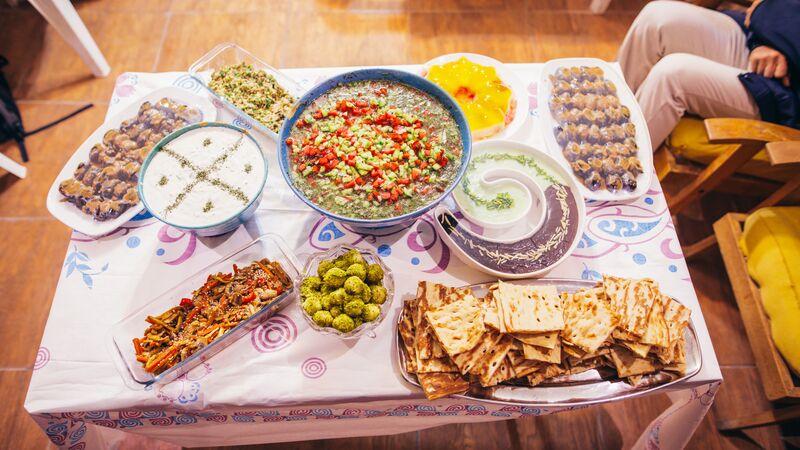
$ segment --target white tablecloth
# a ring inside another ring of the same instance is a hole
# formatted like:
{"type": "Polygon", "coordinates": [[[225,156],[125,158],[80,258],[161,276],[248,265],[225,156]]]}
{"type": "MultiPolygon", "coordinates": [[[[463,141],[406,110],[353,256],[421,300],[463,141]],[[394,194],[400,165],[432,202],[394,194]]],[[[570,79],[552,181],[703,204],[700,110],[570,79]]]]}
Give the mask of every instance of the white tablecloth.
{"type": "MultiPolygon", "coordinates": [[[[95,240],[74,232],[72,236],[24,405],[55,444],[65,448],[105,448],[115,439],[114,430],[131,431],[185,446],[245,444],[398,433],[452,423],[497,420],[558,412],[564,408],[511,407],[458,399],[426,400],[420,390],[404,382],[397,368],[394,323],[402,299],[413,297],[418,279],[430,279],[454,286],[491,280],[488,276],[467,267],[444,246],[434,231],[431,217],[425,216],[412,227],[382,236],[363,236],[318,215],[294,197],[279,172],[274,144],[263,137],[259,139],[268,151],[270,168],[264,199],[254,219],[230,235],[202,239],[162,224],[144,212],[110,236],[95,240]],[[377,337],[348,342],[316,333],[307,326],[297,305],[288,306],[268,322],[186,376],[168,385],[133,391],[124,384],[111,361],[108,345],[109,327],[181,279],[267,231],[283,236],[302,262],[309,253],[343,243],[375,248],[395,273],[397,290],[391,315],[376,329],[377,337]]],[[[676,448],[685,445],[710,406],[721,380],[720,370],[659,183],[655,178],[647,195],[630,204],[589,203],[586,231],[576,252],[551,273],[551,277],[597,279],[601,273],[655,278],[667,292],[689,306],[702,350],[703,366],[697,375],[669,389],[673,405],[649,425],[636,445],[643,448],[676,448]]],[[[126,73],[118,78],[108,115],[154,89],[171,85],[203,95],[210,95],[186,73],[126,73]]],[[[530,118],[519,138],[542,148],[536,115],[536,85],[540,64],[512,65],[529,90],[530,118]]],[[[343,69],[298,69],[285,71],[306,87],[343,69]]],[[[251,124],[215,103],[223,120],[249,129],[251,124]]]]}

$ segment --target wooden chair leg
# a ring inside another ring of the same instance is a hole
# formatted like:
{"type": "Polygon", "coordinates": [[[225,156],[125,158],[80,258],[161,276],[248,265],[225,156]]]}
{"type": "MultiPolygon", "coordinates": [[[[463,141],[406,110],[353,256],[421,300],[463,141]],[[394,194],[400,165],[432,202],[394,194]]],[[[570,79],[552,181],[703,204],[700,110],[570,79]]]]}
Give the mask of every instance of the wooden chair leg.
{"type": "Polygon", "coordinates": [[[761,208],[773,206],[780,202],[800,187],[800,172],[796,175],[776,190],[768,197],[751,210],[749,213],[752,213],[761,208]]]}
{"type": "Polygon", "coordinates": [[[716,247],[717,243],[716,236],[712,234],[701,240],[683,247],[682,249],[685,259],[689,260],[705,252],[706,251],[716,247]]]}
{"type": "Polygon", "coordinates": [[[697,177],[684,187],[674,196],[668,199],[668,204],[671,214],[676,215],[689,204],[713,189],[725,180],[763,148],[763,143],[757,142],[746,142],[723,153],[712,161],[697,177]]]}
{"type": "Polygon", "coordinates": [[[800,405],[799,405],[761,412],[753,415],[731,419],[718,421],[717,428],[721,431],[726,431],[741,430],[758,427],[786,423],[791,421],[800,420],[800,405]]]}
{"type": "MultiPolygon", "coordinates": [[[[800,188],[800,174],[798,174],[783,185],[755,207],[748,212],[748,215],[753,213],[759,209],[776,205],[799,188],[800,188]]],[[[717,237],[713,234],[694,243],[683,247],[684,258],[691,259],[704,252],[717,246],[717,237]]]]}

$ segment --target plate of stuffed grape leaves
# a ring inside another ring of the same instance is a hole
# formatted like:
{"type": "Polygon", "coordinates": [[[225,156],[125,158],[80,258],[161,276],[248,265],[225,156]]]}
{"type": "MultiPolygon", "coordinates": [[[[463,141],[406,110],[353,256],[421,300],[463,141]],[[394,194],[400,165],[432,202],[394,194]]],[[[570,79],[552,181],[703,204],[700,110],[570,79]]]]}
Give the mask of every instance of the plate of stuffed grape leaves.
{"type": "Polygon", "coordinates": [[[643,116],[633,94],[618,71],[602,60],[589,58],[554,59],[545,64],[538,86],[539,112],[547,149],[576,179],[586,200],[625,201],[636,199],[647,192],[651,183],[653,170],[652,151],[649,133],[643,116]]]}
{"type": "Polygon", "coordinates": [[[137,192],[138,177],[142,162],[149,152],[162,138],[192,123],[216,120],[216,110],[209,100],[176,87],[169,87],[154,91],[135,101],[107,120],[81,144],[55,179],[48,193],[47,207],[51,214],[64,224],[88,236],[99,237],[112,232],[142,211],[143,207],[137,192]]]}

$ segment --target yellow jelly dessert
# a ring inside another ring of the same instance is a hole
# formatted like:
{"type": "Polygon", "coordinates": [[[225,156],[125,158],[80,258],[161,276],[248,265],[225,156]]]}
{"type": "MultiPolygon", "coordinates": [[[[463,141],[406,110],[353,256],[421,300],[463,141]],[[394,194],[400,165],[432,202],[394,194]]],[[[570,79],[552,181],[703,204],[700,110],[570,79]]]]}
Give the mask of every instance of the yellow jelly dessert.
{"type": "Polygon", "coordinates": [[[499,133],[513,119],[516,105],[510,88],[498,76],[494,67],[477,64],[470,61],[465,56],[455,61],[439,65],[432,66],[425,77],[442,88],[455,98],[462,109],[470,126],[474,139],[483,139],[499,133]]]}

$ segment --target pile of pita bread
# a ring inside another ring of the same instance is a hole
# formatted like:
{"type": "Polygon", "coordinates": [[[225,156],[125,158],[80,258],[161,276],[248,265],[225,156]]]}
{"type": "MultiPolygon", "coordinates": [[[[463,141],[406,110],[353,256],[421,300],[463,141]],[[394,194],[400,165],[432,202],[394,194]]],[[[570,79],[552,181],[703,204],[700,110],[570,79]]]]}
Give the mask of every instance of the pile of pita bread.
{"type": "Polygon", "coordinates": [[[505,382],[535,386],[548,379],[563,375],[572,375],[600,367],[614,368],[618,377],[638,386],[643,376],[659,371],[679,376],[685,373],[684,330],[690,319],[690,310],[662,293],[652,279],[639,280],[605,276],[596,287],[572,293],[559,293],[554,286],[528,286],[499,282],[491,287],[487,296],[478,299],[469,288],[458,289],[424,281],[419,283],[416,299],[405,302],[398,327],[405,351],[406,372],[415,374],[429,400],[467,392],[474,383],[486,388],[505,382]]]}

